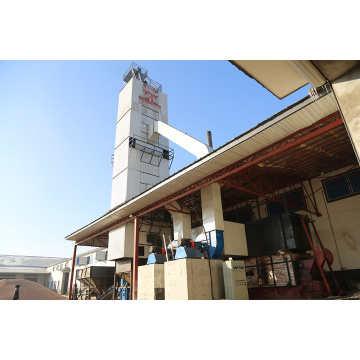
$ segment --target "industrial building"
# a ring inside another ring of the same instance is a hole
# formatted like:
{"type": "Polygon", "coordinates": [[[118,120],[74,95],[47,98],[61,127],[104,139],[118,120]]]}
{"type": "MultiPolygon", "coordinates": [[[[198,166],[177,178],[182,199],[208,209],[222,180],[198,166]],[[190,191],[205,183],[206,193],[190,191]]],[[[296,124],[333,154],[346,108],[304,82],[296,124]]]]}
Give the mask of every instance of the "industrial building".
{"type": "MultiPolygon", "coordinates": [[[[0,280],[23,279],[35,282],[61,295],[68,295],[69,291],[69,277],[73,258],[40,257],[36,256],[24,256],[0,255],[0,280]]],[[[87,299],[96,298],[104,292],[114,281],[114,277],[115,263],[107,260],[107,250],[95,249],[78,255],[76,259],[74,268],[75,280],[78,290],[78,298],[83,300],[87,299]]]]}
{"type": "Polygon", "coordinates": [[[205,144],[169,125],[167,99],[160,84],[150,78],[147,70],[133,63],[124,74],[125,87],[120,91],[113,162],[111,209],[98,219],[67,236],[65,240],[74,241],[69,297],[74,283],[77,246],[107,247],[107,258],[115,264],[114,288],[117,277],[124,289],[132,290],[121,299],[310,299],[345,295],[360,289],[360,210],[359,206],[360,182],[359,154],[360,150],[359,61],[243,61],[233,60],[232,64],[256,80],[279,98],[285,97],[308,83],[312,85],[309,95],[217,149],[212,149],[211,136],[205,144]],[[196,155],[198,160],[170,176],[169,169],[174,156],[169,139],[196,155]]]}
{"type": "Polygon", "coordinates": [[[52,264],[64,261],[64,258],[56,257],[25,256],[13,255],[0,255],[0,280],[7,279],[23,279],[33,281],[45,286],[49,275],[47,268],[52,264]]]}
{"type": "MultiPolygon", "coordinates": [[[[96,249],[79,254],[76,258],[74,266],[74,271],[75,277],[74,282],[77,286],[77,294],[79,299],[84,300],[95,298],[101,294],[113,284],[114,276],[115,263],[107,260],[107,250],[96,249]]],[[[48,288],[55,291],[61,295],[68,295],[70,286],[69,279],[70,272],[72,268],[72,258],[63,259],[46,267],[47,276],[43,285],[48,288]]]]}

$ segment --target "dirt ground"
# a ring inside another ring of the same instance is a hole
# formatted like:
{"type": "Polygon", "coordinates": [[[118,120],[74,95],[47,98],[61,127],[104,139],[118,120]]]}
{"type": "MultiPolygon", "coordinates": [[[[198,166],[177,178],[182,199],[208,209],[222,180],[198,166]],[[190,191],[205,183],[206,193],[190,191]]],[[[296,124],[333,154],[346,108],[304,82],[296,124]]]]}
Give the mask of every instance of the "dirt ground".
{"type": "Polygon", "coordinates": [[[12,300],[14,293],[15,289],[15,285],[20,285],[19,292],[19,300],[66,300],[66,298],[47,288],[39,284],[32,281],[21,279],[11,279],[9,280],[5,279],[0,281],[0,300],[12,300]]]}

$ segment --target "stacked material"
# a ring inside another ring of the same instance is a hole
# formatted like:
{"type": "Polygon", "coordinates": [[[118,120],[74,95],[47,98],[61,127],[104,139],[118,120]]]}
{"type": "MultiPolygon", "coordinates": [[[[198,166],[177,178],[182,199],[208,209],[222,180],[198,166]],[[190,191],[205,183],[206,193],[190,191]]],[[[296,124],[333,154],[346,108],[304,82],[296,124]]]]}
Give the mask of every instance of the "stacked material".
{"type": "Polygon", "coordinates": [[[19,300],[66,300],[66,298],[43,286],[35,282],[27,280],[21,279],[13,279],[9,280],[5,279],[6,280],[0,280],[0,300],[12,300],[15,290],[15,285],[20,285],[19,292],[19,300]]]}
{"type": "Polygon", "coordinates": [[[298,265],[295,263],[299,260],[312,258],[310,254],[302,253],[288,253],[283,253],[285,254],[268,255],[245,259],[245,264],[248,288],[254,288],[266,286],[270,287],[289,286],[294,286],[299,285],[297,274],[298,265]]]}

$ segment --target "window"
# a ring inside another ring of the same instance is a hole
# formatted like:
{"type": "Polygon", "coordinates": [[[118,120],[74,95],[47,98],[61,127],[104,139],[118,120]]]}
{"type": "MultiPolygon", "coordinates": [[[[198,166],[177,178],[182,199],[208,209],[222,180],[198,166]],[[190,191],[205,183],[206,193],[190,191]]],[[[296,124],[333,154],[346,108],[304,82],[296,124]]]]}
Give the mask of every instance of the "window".
{"type": "Polygon", "coordinates": [[[88,259],[88,264],[91,264],[93,261],[93,256],[89,256],[88,259]]]}
{"type": "Polygon", "coordinates": [[[353,196],[360,194],[360,168],[348,172],[340,176],[336,176],[325,180],[323,180],[323,184],[327,201],[330,202],[353,196]]]}
{"type": "Polygon", "coordinates": [[[289,204],[293,204],[294,206],[284,204],[269,200],[267,200],[267,207],[269,215],[273,215],[291,212],[298,211],[305,208],[305,202],[302,189],[298,187],[298,189],[280,195],[280,200],[284,202],[289,204]]]}

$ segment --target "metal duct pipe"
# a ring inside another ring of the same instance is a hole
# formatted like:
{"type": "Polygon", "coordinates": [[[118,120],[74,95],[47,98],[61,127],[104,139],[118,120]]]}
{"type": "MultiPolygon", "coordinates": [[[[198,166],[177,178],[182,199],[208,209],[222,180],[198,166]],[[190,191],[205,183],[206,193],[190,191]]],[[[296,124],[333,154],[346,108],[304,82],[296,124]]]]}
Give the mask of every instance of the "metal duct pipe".
{"type": "Polygon", "coordinates": [[[179,240],[185,238],[191,239],[191,217],[189,208],[184,204],[175,201],[164,206],[171,214],[173,220],[174,240],[179,240]]]}
{"type": "Polygon", "coordinates": [[[211,148],[213,147],[212,140],[212,135],[211,131],[208,131],[206,132],[207,136],[207,142],[208,146],[212,147],[211,148]]]}

